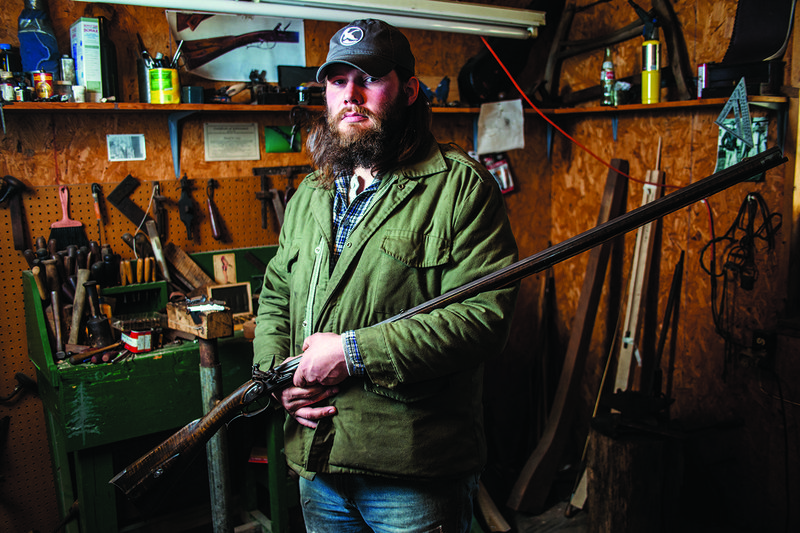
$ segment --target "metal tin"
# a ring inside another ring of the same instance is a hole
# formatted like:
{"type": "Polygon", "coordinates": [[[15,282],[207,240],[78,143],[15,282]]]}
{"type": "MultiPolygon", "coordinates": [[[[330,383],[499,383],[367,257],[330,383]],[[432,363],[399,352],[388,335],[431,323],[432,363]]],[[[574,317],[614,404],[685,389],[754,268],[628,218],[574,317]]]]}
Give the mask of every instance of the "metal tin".
{"type": "Polygon", "coordinates": [[[32,73],[33,84],[36,97],[40,99],[48,99],[54,94],[53,77],[52,73],[41,71],[37,71],[32,73]]]}
{"type": "Polygon", "coordinates": [[[177,104],[181,102],[180,95],[180,87],[177,69],[159,68],[149,69],[150,91],[150,102],[154,104],[177,104]]]}

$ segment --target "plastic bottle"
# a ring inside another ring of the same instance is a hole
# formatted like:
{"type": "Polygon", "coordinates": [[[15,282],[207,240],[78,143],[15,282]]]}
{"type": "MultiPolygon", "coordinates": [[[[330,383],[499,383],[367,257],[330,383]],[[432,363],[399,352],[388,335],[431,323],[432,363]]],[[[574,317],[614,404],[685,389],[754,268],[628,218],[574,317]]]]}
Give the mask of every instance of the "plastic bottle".
{"type": "Polygon", "coordinates": [[[55,74],[58,72],[58,63],[60,56],[53,26],[47,11],[46,0],[25,0],[25,6],[18,19],[18,33],[22,62],[22,70],[26,72],[43,71],[55,74]]]}
{"type": "Polygon", "coordinates": [[[610,48],[606,48],[604,60],[602,65],[601,78],[603,93],[601,101],[601,105],[606,106],[616,106],[616,93],[614,88],[615,78],[614,68],[610,48]]]}
{"type": "Polygon", "coordinates": [[[0,72],[0,98],[6,102],[12,102],[16,100],[15,90],[15,80],[10,72],[4,70],[0,72]]]}
{"type": "Polygon", "coordinates": [[[102,96],[105,98],[115,97],[116,101],[121,101],[121,96],[119,90],[116,51],[115,45],[108,36],[108,20],[101,16],[98,19],[100,47],[100,53],[102,77],[102,96]]]}

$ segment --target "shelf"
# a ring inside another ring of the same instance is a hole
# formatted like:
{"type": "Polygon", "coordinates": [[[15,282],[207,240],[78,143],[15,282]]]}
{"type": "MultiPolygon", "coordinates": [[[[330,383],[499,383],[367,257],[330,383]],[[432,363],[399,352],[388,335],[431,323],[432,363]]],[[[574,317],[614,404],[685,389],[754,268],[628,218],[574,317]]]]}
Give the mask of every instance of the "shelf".
{"type": "MultiPolygon", "coordinates": [[[[51,102],[12,102],[3,105],[3,111],[8,112],[91,112],[118,112],[122,113],[131,112],[164,112],[168,113],[189,111],[200,112],[221,112],[225,113],[236,112],[290,112],[296,105],[261,105],[239,104],[158,104],[136,103],[73,103],[51,102]]],[[[433,113],[479,113],[481,108],[475,107],[433,107],[433,113]]],[[[323,107],[315,105],[305,105],[301,107],[314,111],[322,111],[323,107]]]]}
{"type": "MultiPolygon", "coordinates": [[[[31,112],[166,112],[186,111],[207,112],[289,112],[296,105],[207,104],[158,104],[136,103],[92,103],[12,102],[3,105],[3,111],[8,112],[24,111],[31,112]]],[[[602,106],[540,109],[544,114],[553,115],[587,114],[621,112],[635,112],[724,106],[728,98],[714,98],[667,102],[655,104],[634,104],[615,106],[602,106]]],[[[774,109],[779,108],[789,102],[787,97],[753,96],[747,99],[752,105],[774,109]]],[[[481,107],[434,106],[432,111],[437,114],[478,114],[481,107]]],[[[322,106],[304,106],[312,111],[322,111],[322,106]]],[[[525,114],[536,113],[533,109],[525,108],[525,114]]]]}
{"type": "MultiPolygon", "coordinates": [[[[553,115],[584,114],[653,111],[690,108],[694,109],[706,107],[723,107],[727,102],[729,98],[710,98],[681,101],[665,102],[654,104],[634,104],[615,106],[602,106],[571,108],[540,109],[544,114],[553,115]]],[[[748,102],[752,105],[774,109],[779,108],[789,102],[787,97],[760,96],[748,97],[748,102]]],[[[534,110],[526,109],[526,113],[535,112],[534,110]]]]}

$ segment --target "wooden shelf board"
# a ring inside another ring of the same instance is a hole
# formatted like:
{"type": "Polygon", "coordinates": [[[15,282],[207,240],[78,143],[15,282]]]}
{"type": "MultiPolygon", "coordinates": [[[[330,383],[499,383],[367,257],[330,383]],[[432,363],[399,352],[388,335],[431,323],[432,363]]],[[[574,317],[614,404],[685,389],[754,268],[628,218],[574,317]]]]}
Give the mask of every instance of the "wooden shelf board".
{"type": "MultiPolygon", "coordinates": [[[[8,112],[26,111],[31,112],[169,112],[187,111],[210,112],[289,112],[295,105],[206,104],[158,104],[136,103],[72,103],[50,102],[11,102],[3,105],[3,111],[8,112]]],[[[555,115],[650,111],[708,107],[723,107],[728,98],[714,98],[682,101],[664,102],[656,104],[631,104],[612,107],[604,106],[540,109],[544,114],[555,115]]],[[[787,97],[753,96],[747,99],[753,105],[776,108],[789,102],[787,97]]],[[[433,112],[437,114],[475,114],[480,112],[480,107],[433,106],[433,112]]],[[[314,111],[321,111],[323,106],[303,106],[314,111]]],[[[535,113],[535,110],[526,108],[524,113],[535,113]]]]}

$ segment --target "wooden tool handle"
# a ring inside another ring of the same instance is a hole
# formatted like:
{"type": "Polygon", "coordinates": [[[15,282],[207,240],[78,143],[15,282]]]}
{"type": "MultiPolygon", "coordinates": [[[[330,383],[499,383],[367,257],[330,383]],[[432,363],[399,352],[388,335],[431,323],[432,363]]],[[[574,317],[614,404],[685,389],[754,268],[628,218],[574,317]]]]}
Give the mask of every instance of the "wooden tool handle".
{"type": "Polygon", "coordinates": [[[78,344],[80,333],[80,326],[85,310],[86,296],[86,292],[84,284],[88,281],[90,273],[89,269],[79,269],[77,273],[77,278],[75,294],[73,302],[73,306],[71,326],[70,332],[68,340],[68,344],[78,344]]]}
{"type": "Polygon", "coordinates": [[[207,198],[207,207],[209,212],[210,224],[211,222],[212,237],[216,240],[221,240],[222,236],[220,231],[219,214],[215,204],[211,198],[207,198]]]}
{"type": "Polygon", "coordinates": [[[41,300],[46,300],[48,296],[47,291],[45,284],[41,270],[40,266],[34,266],[31,270],[33,275],[36,286],[41,300]]]}

